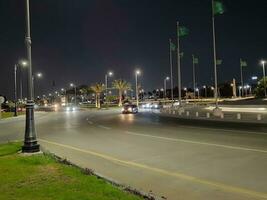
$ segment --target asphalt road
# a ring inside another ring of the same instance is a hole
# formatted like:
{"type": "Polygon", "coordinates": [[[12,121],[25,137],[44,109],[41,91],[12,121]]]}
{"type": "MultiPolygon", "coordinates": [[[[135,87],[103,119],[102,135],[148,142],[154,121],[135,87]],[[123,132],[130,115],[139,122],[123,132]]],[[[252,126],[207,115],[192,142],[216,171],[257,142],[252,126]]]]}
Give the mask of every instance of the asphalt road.
{"type": "MultiPolygon", "coordinates": [[[[161,116],[154,113],[145,112],[134,115],[123,115],[117,110],[109,110],[107,111],[91,111],[48,113],[37,114],[36,126],[40,143],[42,147],[81,166],[93,169],[98,173],[110,178],[148,193],[150,192],[159,197],[177,200],[205,200],[209,199],[224,200],[242,200],[267,199],[267,134],[265,130],[247,126],[227,123],[223,124],[210,123],[204,124],[200,121],[187,121],[161,116]]],[[[0,121],[0,142],[23,138],[24,124],[24,117],[0,121]]]]}

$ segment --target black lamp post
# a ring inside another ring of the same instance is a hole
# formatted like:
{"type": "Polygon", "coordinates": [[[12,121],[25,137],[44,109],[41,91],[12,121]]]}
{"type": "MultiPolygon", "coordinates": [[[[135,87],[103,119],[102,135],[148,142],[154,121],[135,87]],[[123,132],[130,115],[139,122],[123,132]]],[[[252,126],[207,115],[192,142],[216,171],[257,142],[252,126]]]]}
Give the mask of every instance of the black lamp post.
{"type": "Polygon", "coordinates": [[[30,9],[29,0],[26,0],[26,34],[25,41],[27,49],[28,70],[28,77],[27,81],[28,87],[28,91],[26,107],[26,124],[25,131],[24,144],[22,147],[22,152],[26,153],[30,153],[39,152],[40,150],[40,146],[37,141],[36,136],[35,126],[34,117],[34,107],[33,92],[32,71],[31,47],[30,23],[30,9]]]}

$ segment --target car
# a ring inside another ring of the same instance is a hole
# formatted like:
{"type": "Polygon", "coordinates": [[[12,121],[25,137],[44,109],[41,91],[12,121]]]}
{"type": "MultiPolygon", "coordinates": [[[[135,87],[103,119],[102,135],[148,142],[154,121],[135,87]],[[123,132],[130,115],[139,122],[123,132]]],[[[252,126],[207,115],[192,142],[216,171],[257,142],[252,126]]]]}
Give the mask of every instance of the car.
{"type": "Polygon", "coordinates": [[[124,105],[122,109],[122,113],[125,114],[134,113],[138,113],[138,107],[136,105],[130,104],[126,104],[128,105],[124,105]]]}
{"type": "Polygon", "coordinates": [[[76,107],[72,106],[67,106],[66,105],[65,110],[69,112],[70,111],[76,111],[78,109],[76,107]]]}

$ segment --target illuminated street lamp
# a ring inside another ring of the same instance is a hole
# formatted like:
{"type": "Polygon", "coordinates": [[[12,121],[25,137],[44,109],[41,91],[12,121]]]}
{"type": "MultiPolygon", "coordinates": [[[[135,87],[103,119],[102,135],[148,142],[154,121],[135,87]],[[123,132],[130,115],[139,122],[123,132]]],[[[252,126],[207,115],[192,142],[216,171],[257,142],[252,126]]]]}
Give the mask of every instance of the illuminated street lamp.
{"type": "Polygon", "coordinates": [[[34,75],[32,75],[32,79],[33,91],[33,98],[35,96],[34,94],[35,92],[35,88],[36,90],[35,85],[36,85],[35,82],[35,77],[38,77],[36,78],[41,79],[43,77],[42,73],[39,72],[34,75]]]}
{"type": "Polygon", "coordinates": [[[258,81],[258,77],[256,76],[252,76],[251,79],[252,80],[256,81],[257,79],[258,81]]]}
{"type": "MultiPolygon", "coordinates": [[[[14,112],[14,116],[17,116],[17,103],[18,99],[17,95],[18,97],[17,92],[17,69],[20,67],[25,67],[27,66],[27,62],[23,60],[20,61],[16,64],[14,66],[14,101],[15,105],[14,112]]],[[[20,75],[20,98],[22,101],[22,81],[21,72],[20,75]]]]}
{"type": "Polygon", "coordinates": [[[199,88],[196,88],[195,91],[196,91],[198,95],[198,100],[200,96],[199,88]]]}
{"type": "Polygon", "coordinates": [[[167,81],[171,80],[169,79],[171,78],[168,77],[164,78],[164,96],[166,99],[167,95],[167,87],[166,84],[167,86],[167,81]]]}
{"type": "Polygon", "coordinates": [[[108,90],[107,92],[108,88],[108,77],[109,77],[113,76],[113,72],[109,71],[111,72],[109,72],[106,74],[105,75],[105,92],[106,100],[107,102],[108,90]]]}
{"type": "Polygon", "coordinates": [[[77,106],[77,90],[76,92],[77,89],[75,84],[71,83],[70,82],[70,87],[74,88],[75,94],[75,106],[77,106]]]}
{"type": "Polygon", "coordinates": [[[136,70],[135,72],[136,86],[136,103],[137,107],[139,104],[139,100],[138,87],[138,77],[141,73],[140,70],[136,70]]]}
{"type": "Polygon", "coordinates": [[[264,86],[264,91],[265,99],[267,97],[266,92],[266,83],[265,76],[266,78],[265,71],[265,65],[266,61],[264,60],[261,61],[261,62],[263,69],[263,80],[264,84],[263,82],[264,86]]]}

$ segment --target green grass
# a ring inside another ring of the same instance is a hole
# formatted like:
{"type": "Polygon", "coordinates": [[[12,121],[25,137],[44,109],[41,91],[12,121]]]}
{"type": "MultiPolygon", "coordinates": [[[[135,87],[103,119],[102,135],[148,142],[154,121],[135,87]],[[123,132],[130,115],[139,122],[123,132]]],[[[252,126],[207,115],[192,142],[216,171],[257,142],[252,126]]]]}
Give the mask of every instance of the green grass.
{"type": "Polygon", "coordinates": [[[23,200],[35,199],[42,200],[118,200],[140,200],[140,198],[124,191],[96,177],[83,174],[80,169],[59,163],[51,156],[42,154],[30,156],[24,156],[17,153],[20,148],[21,143],[0,144],[0,200],[5,200],[9,199],[16,200],[16,199],[23,200]]]}
{"type": "MultiPolygon", "coordinates": [[[[14,112],[3,112],[2,111],[1,116],[2,119],[7,118],[14,117],[14,112]]],[[[18,115],[23,115],[26,113],[24,112],[18,112],[18,115]]]]}

